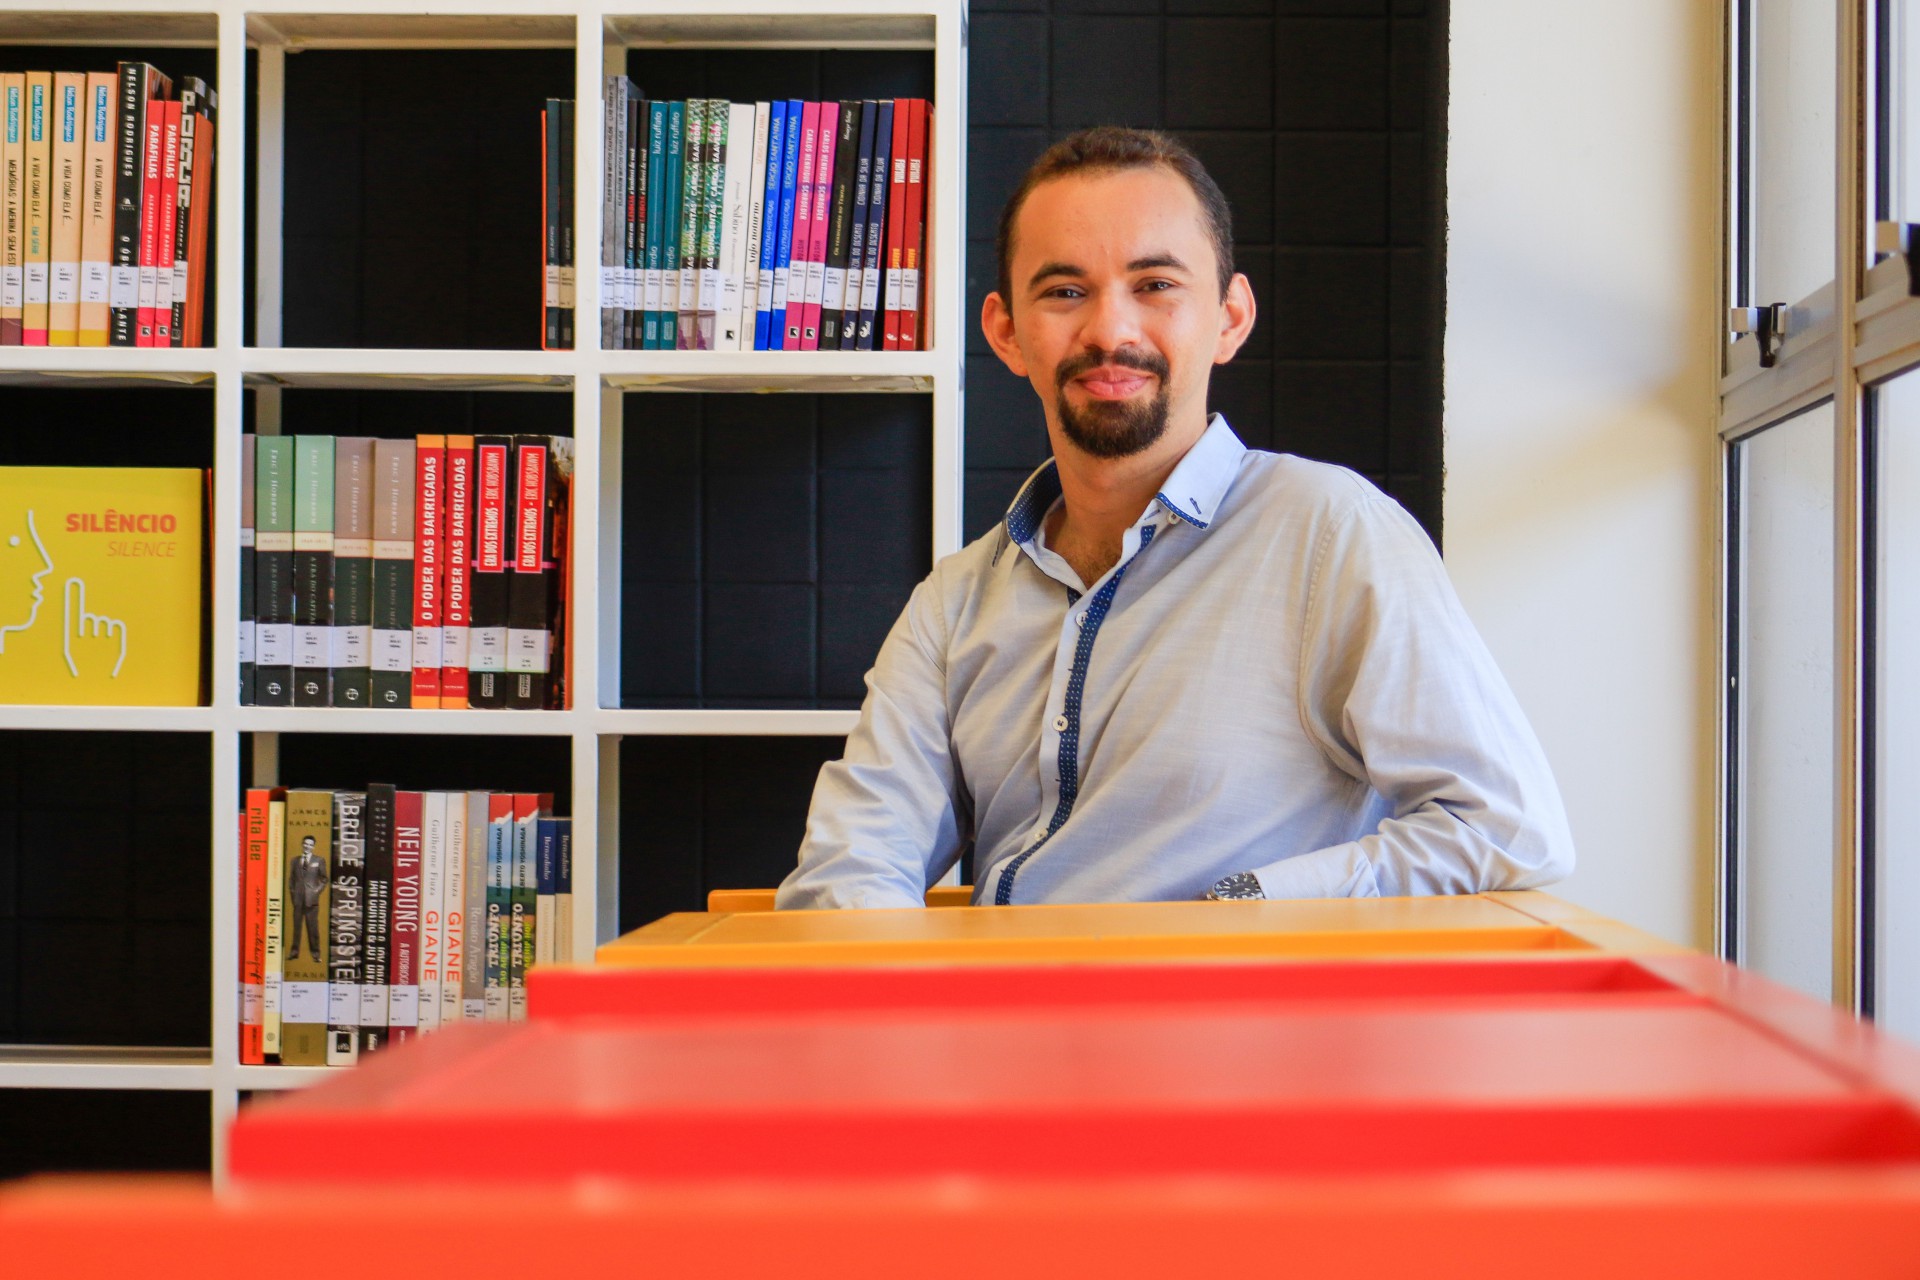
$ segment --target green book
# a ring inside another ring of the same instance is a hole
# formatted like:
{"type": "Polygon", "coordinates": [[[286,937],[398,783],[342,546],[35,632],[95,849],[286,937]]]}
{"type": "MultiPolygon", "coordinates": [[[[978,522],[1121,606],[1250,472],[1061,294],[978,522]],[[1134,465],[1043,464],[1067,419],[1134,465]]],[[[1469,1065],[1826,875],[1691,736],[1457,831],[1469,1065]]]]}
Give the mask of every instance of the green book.
{"type": "Polygon", "coordinates": [[[332,436],[302,435],[294,437],[295,473],[293,528],[294,611],[293,645],[294,706],[325,707],[332,704],[330,673],[333,612],[335,440],[332,436]]]}
{"type": "Polygon", "coordinates": [[[692,345],[699,350],[713,350],[720,284],[720,260],[730,103],[721,99],[709,99],[707,105],[702,175],[703,183],[697,253],[697,305],[692,345]]]}
{"type": "Polygon", "coordinates": [[[335,441],[333,600],[330,661],[333,706],[362,707],[371,705],[370,649],[371,645],[374,440],[366,437],[343,437],[335,441]]]}
{"type": "Polygon", "coordinates": [[[294,438],[281,436],[258,436],[255,447],[255,576],[256,610],[255,674],[258,705],[293,706],[294,542],[293,524],[295,469],[294,438]]]}
{"type": "Polygon", "coordinates": [[[683,142],[688,103],[683,102],[668,103],[668,115],[666,131],[665,180],[661,194],[664,219],[662,232],[661,289],[658,333],[655,344],[658,349],[674,349],[679,292],[683,173],[683,142]]]}
{"type": "Polygon", "coordinates": [[[697,303],[700,222],[703,210],[705,173],[707,168],[706,127],[708,99],[692,99],[687,102],[682,150],[684,174],[680,192],[679,255],[679,283],[673,347],[678,350],[694,350],[697,303]]]}

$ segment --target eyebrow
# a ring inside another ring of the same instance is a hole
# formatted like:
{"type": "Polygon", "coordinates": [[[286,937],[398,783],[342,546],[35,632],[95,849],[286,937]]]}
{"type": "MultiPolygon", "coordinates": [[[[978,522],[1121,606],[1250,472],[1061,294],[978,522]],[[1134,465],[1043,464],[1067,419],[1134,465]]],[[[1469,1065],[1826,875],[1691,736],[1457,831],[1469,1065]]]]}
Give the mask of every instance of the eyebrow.
{"type": "MultiPolygon", "coordinates": [[[[1191,274],[1191,269],[1178,257],[1169,253],[1160,253],[1134,259],[1127,264],[1128,272],[1168,268],[1191,274]]],[[[1056,261],[1043,264],[1029,279],[1029,288],[1036,286],[1042,281],[1055,276],[1082,279],[1088,274],[1084,268],[1070,263],[1056,261]]]]}

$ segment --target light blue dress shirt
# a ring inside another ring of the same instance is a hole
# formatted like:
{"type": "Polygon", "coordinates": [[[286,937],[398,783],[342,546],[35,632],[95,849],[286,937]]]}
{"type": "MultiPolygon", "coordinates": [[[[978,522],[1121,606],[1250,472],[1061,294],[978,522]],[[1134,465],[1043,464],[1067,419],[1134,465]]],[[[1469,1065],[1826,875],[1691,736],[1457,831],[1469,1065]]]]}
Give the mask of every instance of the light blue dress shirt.
{"type": "Polygon", "coordinates": [[[822,768],[797,866],[778,891],[781,908],[910,907],[973,845],[976,903],[1192,900],[1228,874],[1253,872],[1267,898],[1440,894],[1535,887],[1568,875],[1574,856],[1563,804],[1540,745],[1452,589],[1430,540],[1399,504],[1345,468],[1245,448],[1218,414],[1125,536],[1119,563],[1090,585],[1045,543],[1044,520],[1062,492],[1051,460],[1026,481],[1001,526],[940,563],[914,591],[867,676],[867,696],[843,758],[822,768]]]}

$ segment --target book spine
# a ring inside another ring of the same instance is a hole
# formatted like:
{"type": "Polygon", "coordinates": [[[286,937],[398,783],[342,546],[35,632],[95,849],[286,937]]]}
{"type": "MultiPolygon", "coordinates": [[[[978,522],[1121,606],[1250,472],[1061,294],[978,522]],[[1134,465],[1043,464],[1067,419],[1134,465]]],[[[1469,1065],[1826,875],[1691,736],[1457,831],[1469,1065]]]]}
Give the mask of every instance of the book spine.
{"type": "Polygon", "coordinates": [[[892,207],[888,197],[890,182],[895,103],[891,100],[880,100],[875,131],[875,152],[869,194],[868,229],[860,305],[860,319],[856,345],[858,350],[873,350],[876,346],[876,323],[883,325],[883,276],[889,211],[892,207]]]}
{"type": "Polygon", "coordinates": [[[293,630],[295,601],[293,579],[294,437],[262,436],[256,438],[255,519],[256,626],[255,631],[256,699],[261,706],[293,706],[293,630]]]}
{"type": "Polygon", "coordinates": [[[115,78],[111,72],[90,73],[85,88],[86,116],[83,180],[83,217],[77,322],[77,344],[83,346],[105,346],[108,342],[115,155],[117,150],[115,78]]]}
{"type": "Polygon", "coordinates": [[[758,343],[759,316],[762,310],[761,269],[765,241],[766,179],[766,160],[771,122],[771,104],[763,101],[752,104],[752,146],[747,174],[746,210],[746,230],[740,270],[740,325],[739,350],[755,350],[758,343]]]}
{"type": "Polygon", "coordinates": [[[791,258],[798,207],[798,184],[800,144],[804,123],[804,104],[799,100],[788,100],[786,104],[785,133],[780,145],[777,241],[773,252],[774,278],[767,350],[782,350],[785,346],[788,305],[792,292],[792,267],[791,258]]]}
{"type": "Polygon", "coordinates": [[[472,560],[472,622],[469,658],[470,706],[497,710],[507,705],[508,602],[514,532],[513,439],[505,436],[478,436],[475,442],[475,525],[472,560]]]}
{"type": "Polygon", "coordinates": [[[488,1022],[508,1021],[510,1009],[509,985],[511,933],[511,880],[514,796],[510,793],[493,793],[490,797],[487,826],[485,929],[486,952],[484,973],[483,1018],[488,1022]]]}
{"type": "Polygon", "coordinates": [[[658,349],[660,339],[660,315],[663,291],[664,238],[666,225],[667,139],[670,123],[670,104],[662,101],[648,101],[647,178],[642,309],[642,349],[658,349]]]}
{"type": "Polygon", "coordinates": [[[334,531],[335,440],[331,436],[303,435],[294,437],[295,479],[293,534],[294,621],[293,634],[293,702],[295,706],[322,707],[332,705],[331,672],[335,554],[334,531]]]}
{"type": "Polygon", "coordinates": [[[574,940],[574,911],[572,887],[572,865],[571,818],[556,818],[555,899],[554,911],[556,934],[553,951],[556,962],[563,964],[576,963],[574,940]]]}
{"type": "Polygon", "coordinates": [[[51,109],[52,73],[29,71],[26,75],[26,134],[23,346],[46,346],[48,337],[50,234],[50,173],[52,165],[51,109]]]}
{"type": "Polygon", "coordinates": [[[546,548],[543,569],[547,592],[546,609],[549,639],[545,708],[555,710],[567,710],[571,680],[571,566],[571,500],[575,467],[574,442],[570,437],[551,437],[545,500],[546,520],[546,548]]]}
{"type": "Polygon", "coordinates": [[[838,103],[837,134],[831,194],[829,201],[821,312],[817,348],[838,350],[845,302],[846,271],[850,252],[856,167],[859,161],[861,105],[856,99],[838,103]]]}
{"type": "Polygon", "coordinates": [[[907,179],[907,214],[904,234],[900,320],[900,349],[917,350],[921,348],[920,322],[923,292],[923,269],[926,227],[927,163],[930,153],[930,129],[932,122],[928,100],[912,98],[907,179]]]}
{"type": "MultiPolygon", "coordinates": [[[[750,103],[735,103],[728,106],[727,140],[723,157],[724,189],[721,201],[721,238],[713,344],[715,349],[731,351],[742,349],[743,307],[747,283],[745,278],[750,190],[751,186],[754,106],[750,103]]],[[[751,307],[744,312],[750,326],[751,307]]]]}
{"type": "Polygon", "coordinates": [[[266,882],[263,999],[263,1051],[268,1059],[277,1059],[282,1051],[282,984],[284,972],[286,791],[277,788],[272,791],[268,806],[268,833],[266,857],[266,882]]]}
{"type": "Polygon", "coordinates": [[[384,1047],[389,1039],[394,822],[397,790],[389,784],[373,784],[367,788],[364,815],[364,855],[365,913],[358,1023],[360,1052],[365,1053],[384,1047]]]}
{"type": "Polygon", "coordinates": [[[418,1029],[423,1035],[439,1029],[443,968],[446,951],[446,930],[444,909],[448,792],[422,792],[419,923],[419,968],[418,1029]]]}
{"type": "Polygon", "coordinates": [[[467,1022],[484,1019],[487,965],[488,813],[491,794],[483,791],[473,791],[466,794],[466,818],[462,849],[464,868],[463,932],[460,997],[460,1017],[467,1022]]]}
{"type": "Polygon", "coordinates": [[[721,286],[721,268],[726,221],[727,155],[731,131],[731,104],[722,99],[709,99],[704,126],[706,160],[703,167],[702,213],[698,243],[697,286],[697,310],[694,337],[695,350],[714,350],[716,345],[721,286]]]}
{"type": "Polygon", "coordinates": [[[535,899],[532,967],[549,966],[555,962],[555,919],[557,886],[558,832],[556,820],[550,817],[541,817],[536,822],[534,854],[535,899]]]}
{"type": "Polygon", "coordinates": [[[572,350],[575,346],[575,279],[576,263],[574,237],[576,220],[574,204],[574,100],[562,98],[559,102],[560,126],[559,199],[560,293],[561,349],[572,350]]]}
{"type": "Polygon", "coordinates": [[[416,438],[415,509],[411,706],[432,709],[440,707],[443,655],[444,570],[443,499],[445,455],[444,435],[421,435],[416,438]]]}
{"type": "Polygon", "coordinates": [[[195,190],[196,146],[203,141],[210,145],[211,139],[201,137],[202,105],[206,91],[204,83],[196,77],[187,77],[181,83],[179,106],[179,147],[172,258],[170,345],[181,348],[187,345],[185,332],[188,303],[190,242],[195,190]]]}
{"type": "Polygon", "coordinates": [[[707,100],[696,98],[687,100],[682,123],[681,180],[679,192],[678,251],[678,274],[673,349],[694,350],[698,295],[699,233],[702,213],[706,154],[706,134],[707,100]]]}
{"type": "Polygon", "coordinates": [[[559,137],[560,118],[556,99],[547,99],[541,117],[543,262],[543,327],[542,348],[546,350],[561,349],[560,330],[559,183],[559,137]]]}
{"type": "Polygon", "coordinates": [[[668,104],[664,198],[666,205],[664,211],[661,280],[661,301],[657,341],[659,349],[675,349],[680,298],[681,236],[683,224],[682,204],[687,158],[684,145],[689,102],[676,101],[668,104]]]}
{"type": "Polygon", "coordinates": [[[507,706],[514,709],[540,709],[544,707],[549,659],[548,578],[546,572],[549,456],[550,442],[546,436],[515,436],[513,466],[514,537],[509,585],[506,660],[508,677],[507,706]]]}
{"type": "Polygon", "coordinates": [[[253,705],[256,700],[255,665],[256,611],[256,435],[248,434],[242,436],[240,471],[241,478],[240,527],[238,543],[239,559],[239,623],[237,641],[240,681],[238,699],[240,705],[253,705]]]}
{"type": "Polygon", "coordinates": [[[600,347],[604,350],[616,349],[615,338],[620,317],[618,274],[621,233],[620,203],[621,185],[616,176],[620,171],[625,113],[624,97],[626,76],[606,75],[601,100],[602,130],[602,183],[600,264],[600,347]]]}
{"type": "Polygon", "coordinates": [[[173,279],[175,238],[178,209],[179,150],[181,125],[181,102],[170,99],[162,105],[160,184],[155,198],[154,299],[154,325],[152,346],[172,347],[173,279]]]}
{"type": "Polygon", "coordinates": [[[117,136],[109,302],[110,346],[138,346],[138,325],[140,224],[145,176],[144,152],[152,79],[158,74],[147,63],[122,61],[117,68],[117,136]]]}
{"type": "Polygon", "coordinates": [[[423,822],[424,794],[417,791],[398,791],[394,806],[390,944],[389,1031],[395,1044],[411,1040],[418,1030],[421,964],[423,822]]]}
{"type": "Polygon", "coordinates": [[[73,347],[77,344],[80,256],[84,209],[85,73],[60,72],[54,74],[49,131],[51,135],[48,345],[73,347]]]}
{"type": "Polygon", "coordinates": [[[895,104],[888,196],[888,217],[884,284],[882,349],[899,350],[900,326],[899,301],[901,296],[908,154],[910,116],[910,99],[896,99],[895,104]]]}
{"type": "Polygon", "coordinates": [[[472,615],[473,504],[474,437],[467,435],[447,436],[442,523],[444,554],[441,707],[464,710],[470,703],[470,658],[472,615]]]}
{"type": "Polygon", "coordinates": [[[189,211],[187,267],[187,294],[183,346],[197,348],[208,345],[205,332],[206,274],[211,216],[215,195],[212,179],[217,148],[217,134],[214,127],[218,96],[208,89],[201,96],[196,124],[197,141],[194,152],[192,180],[194,194],[189,211]]]}
{"type": "Polygon", "coordinates": [[[253,1065],[264,1064],[264,1004],[267,873],[271,790],[257,787],[246,792],[243,820],[243,865],[241,999],[241,1063],[253,1065]]]}
{"type": "Polygon", "coordinates": [[[359,1048],[360,986],[363,975],[363,953],[366,923],[365,878],[365,793],[335,791],[333,798],[333,872],[329,918],[327,1037],[327,1066],[352,1066],[357,1060],[359,1048]]]}
{"type": "Polygon", "coordinates": [[[440,936],[442,944],[440,966],[440,995],[437,1019],[440,1026],[450,1026],[462,1020],[465,960],[466,828],[468,817],[468,793],[452,792],[445,795],[445,814],[440,936]]]}
{"type": "Polygon", "coordinates": [[[374,486],[370,685],[372,704],[377,707],[407,707],[411,703],[412,620],[414,540],[415,442],[408,440],[376,440],[374,447],[374,486]]]}
{"type": "Polygon", "coordinates": [[[795,191],[793,232],[789,258],[786,331],[783,338],[783,349],[801,350],[806,311],[807,259],[812,237],[813,188],[819,142],[821,102],[805,102],[802,108],[801,140],[795,191]]]}
{"type": "Polygon", "coordinates": [[[644,239],[646,199],[648,106],[630,88],[628,103],[625,188],[623,223],[624,244],[623,315],[618,345],[624,350],[637,349],[640,345],[643,311],[644,239]]]}
{"type": "Polygon", "coordinates": [[[362,707],[372,705],[370,658],[372,637],[375,441],[367,437],[342,437],[335,439],[333,613],[329,647],[333,706],[362,707]]]}
{"type": "Polygon", "coordinates": [[[330,858],[332,850],[332,792],[295,789],[287,793],[284,966],[281,1003],[282,1029],[281,1063],[288,1065],[326,1066],[328,1039],[328,959],[325,942],[329,920],[330,858]]]}
{"type": "Polygon", "coordinates": [[[784,99],[768,103],[764,160],[765,172],[759,180],[762,190],[758,269],[759,275],[755,298],[754,350],[770,350],[769,338],[775,301],[775,269],[780,236],[781,210],[781,179],[787,127],[787,104],[784,99]]]}
{"type": "Polygon", "coordinates": [[[510,1021],[524,1021],[526,1014],[525,975],[536,953],[537,941],[535,859],[538,822],[542,812],[550,807],[551,797],[523,793],[514,795],[510,858],[508,1006],[510,1021]]]}
{"type": "MultiPolygon", "coordinates": [[[[143,171],[138,237],[138,321],[136,345],[140,347],[154,346],[155,310],[158,286],[158,234],[167,111],[163,93],[154,92],[146,111],[141,161],[143,171]]],[[[150,77],[149,86],[157,87],[150,77]]]]}
{"type": "Polygon", "coordinates": [[[840,106],[839,102],[822,102],[820,112],[807,266],[806,309],[801,336],[801,350],[817,350],[819,346],[821,316],[823,311],[826,258],[838,153],[840,106]]]}
{"type": "Polygon", "coordinates": [[[0,345],[17,346],[23,342],[22,322],[24,289],[25,78],[23,73],[0,73],[0,345]]]}
{"type": "Polygon", "coordinates": [[[871,99],[860,103],[860,130],[857,159],[855,165],[842,310],[839,328],[839,347],[843,350],[856,350],[864,272],[868,216],[870,206],[878,104],[871,99]]]}

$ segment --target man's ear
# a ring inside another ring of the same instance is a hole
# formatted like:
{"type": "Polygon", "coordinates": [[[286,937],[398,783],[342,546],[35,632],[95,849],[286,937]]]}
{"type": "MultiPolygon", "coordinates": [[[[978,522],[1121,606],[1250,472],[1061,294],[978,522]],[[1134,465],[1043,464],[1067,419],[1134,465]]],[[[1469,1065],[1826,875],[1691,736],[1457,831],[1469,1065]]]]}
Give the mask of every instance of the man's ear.
{"type": "Polygon", "coordinates": [[[1015,376],[1025,379],[1029,375],[1016,339],[1013,318],[1001,294],[996,291],[987,295],[983,303],[981,318],[983,333],[995,353],[1015,376]]]}
{"type": "Polygon", "coordinates": [[[1244,273],[1236,273],[1230,281],[1221,308],[1221,326],[1213,360],[1216,365],[1229,362],[1248,338],[1257,319],[1257,309],[1250,282],[1244,273]]]}

